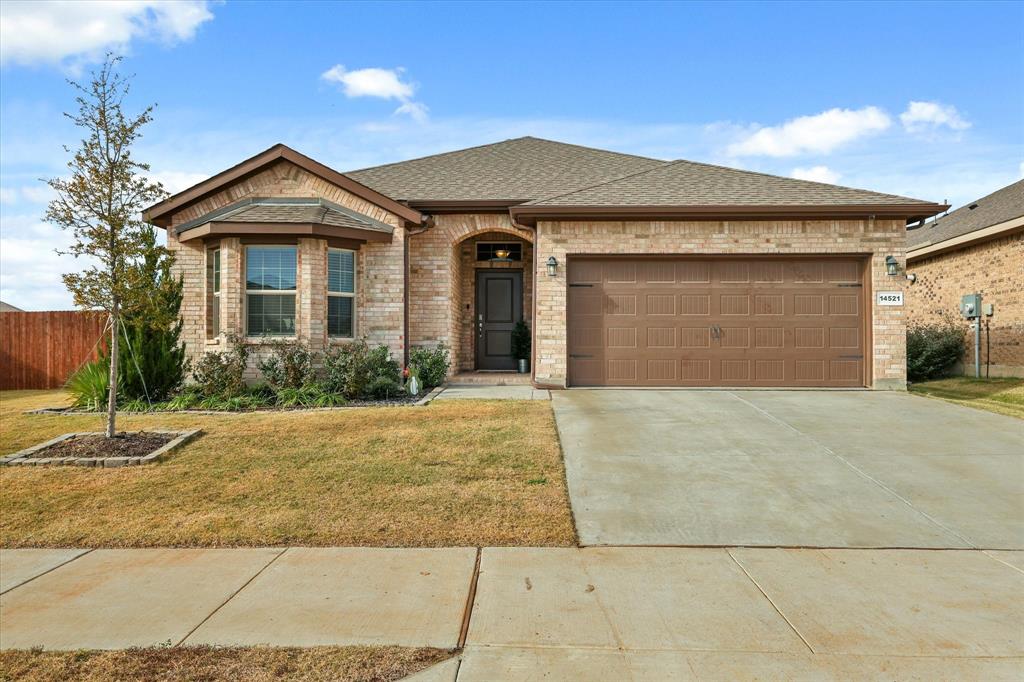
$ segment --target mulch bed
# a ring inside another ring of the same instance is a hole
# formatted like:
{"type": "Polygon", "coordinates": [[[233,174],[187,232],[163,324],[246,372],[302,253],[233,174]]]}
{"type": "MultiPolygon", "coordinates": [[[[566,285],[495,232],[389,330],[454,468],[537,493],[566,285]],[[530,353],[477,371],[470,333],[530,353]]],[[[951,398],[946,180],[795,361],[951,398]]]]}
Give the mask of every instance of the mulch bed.
{"type": "Polygon", "coordinates": [[[156,450],[172,440],[177,435],[173,434],[135,432],[133,433],[120,433],[111,438],[100,435],[81,435],[61,441],[51,446],[35,452],[26,457],[30,458],[46,458],[69,457],[86,458],[109,457],[142,457],[156,450]]]}

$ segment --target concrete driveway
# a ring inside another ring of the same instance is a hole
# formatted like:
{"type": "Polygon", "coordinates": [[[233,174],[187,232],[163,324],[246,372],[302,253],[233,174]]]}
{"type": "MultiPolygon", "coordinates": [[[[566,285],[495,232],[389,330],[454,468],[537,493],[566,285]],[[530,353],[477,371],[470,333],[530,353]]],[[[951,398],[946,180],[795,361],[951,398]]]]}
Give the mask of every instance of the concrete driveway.
{"type": "Polygon", "coordinates": [[[553,404],[566,462],[570,497],[582,545],[645,545],[1024,549],[1024,421],[900,393],[856,391],[720,391],[572,390],[553,393],[553,404]]]}

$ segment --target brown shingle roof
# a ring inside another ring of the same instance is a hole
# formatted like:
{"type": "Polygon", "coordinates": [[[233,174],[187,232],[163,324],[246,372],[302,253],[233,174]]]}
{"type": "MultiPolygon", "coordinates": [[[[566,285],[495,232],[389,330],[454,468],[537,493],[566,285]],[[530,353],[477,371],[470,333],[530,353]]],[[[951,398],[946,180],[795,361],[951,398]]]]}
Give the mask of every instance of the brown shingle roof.
{"type": "Polygon", "coordinates": [[[322,199],[288,198],[255,198],[239,202],[179,226],[177,230],[180,233],[209,222],[254,223],[319,224],[363,230],[391,233],[392,227],[344,207],[322,199]]]}
{"type": "Polygon", "coordinates": [[[501,142],[345,173],[352,179],[392,198],[405,201],[485,201],[506,200],[511,203],[522,202],[568,192],[663,165],[665,161],[529,137],[523,137],[501,142]]]}
{"type": "Polygon", "coordinates": [[[646,206],[650,207],[743,206],[909,205],[918,204],[928,206],[929,202],[888,194],[681,160],[662,164],[655,168],[573,192],[529,202],[527,206],[562,206],[615,207],[646,206]]]}
{"type": "Polygon", "coordinates": [[[1024,180],[1021,180],[945,215],[941,215],[919,227],[909,230],[907,236],[907,246],[911,249],[937,243],[1024,216],[1024,180]]]}

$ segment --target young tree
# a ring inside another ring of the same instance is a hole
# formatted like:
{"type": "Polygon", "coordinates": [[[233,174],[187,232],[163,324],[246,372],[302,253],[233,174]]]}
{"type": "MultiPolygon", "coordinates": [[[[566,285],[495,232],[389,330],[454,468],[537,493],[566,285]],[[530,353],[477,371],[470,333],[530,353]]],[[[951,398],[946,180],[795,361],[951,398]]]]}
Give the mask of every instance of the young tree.
{"type": "Polygon", "coordinates": [[[122,105],[130,89],[130,79],[116,73],[121,57],[108,54],[102,66],[91,74],[91,83],[68,82],[77,90],[78,113],[65,115],[86,133],[76,152],[65,146],[65,151],[73,155],[68,164],[70,176],[47,181],[58,195],[48,206],[45,219],[72,233],[74,241],[66,253],[93,258],[98,263],[78,272],[62,276],[78,307],[107,311],[110,321],[110,374],[107,412],[106,437],[116,435],[115,425],[119,351],[122,306],[136,306],[137,289],[134,285],[133,266],[143,257],[146,246],[142,236],[147,227],[141,217],[141,209],[167,196],[161,184],[152,182],[145,177],[151,167],[132,158],[132,145],[140,138],[142,126],[151,121],[152,104],[133,117],[124,113],[122,105]]]}

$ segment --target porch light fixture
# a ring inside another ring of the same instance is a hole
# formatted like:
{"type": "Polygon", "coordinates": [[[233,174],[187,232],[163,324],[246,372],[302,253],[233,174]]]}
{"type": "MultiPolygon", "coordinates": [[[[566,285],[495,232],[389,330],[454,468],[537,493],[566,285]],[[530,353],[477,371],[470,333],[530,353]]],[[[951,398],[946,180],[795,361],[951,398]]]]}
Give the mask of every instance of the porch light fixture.
{"type": "Polygon", "coordinates": [[[547,272],[548,276],[555,277],[557,273],[557,269],[558,263],[557,259],[553,256],[549,256],[546,262],[547,272]]]}
{"type": "Polygon", "coordinates": [[[890,276],[895,276],[899,274],[899,264],[896,258],[891,255],[886,257],[885,261],[887,273],[890,276]]]}
{"type": "Polygon", "coordinates": [[[510,257],[511,252],[507,249],[496,249],[494,252],[494,257],[491,258],[490,261],[495,262],[511,262],[512,260],[510,257]]]}

